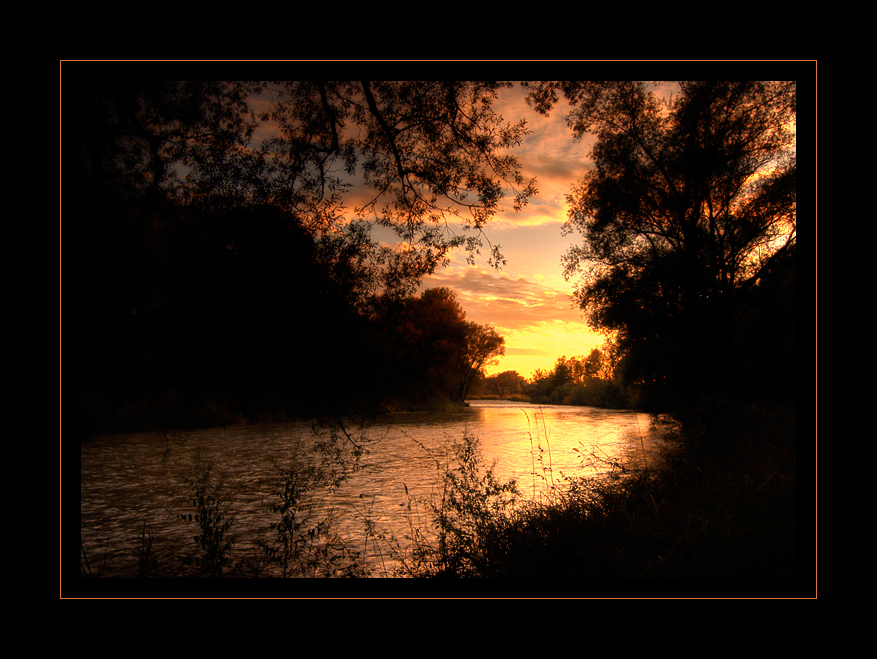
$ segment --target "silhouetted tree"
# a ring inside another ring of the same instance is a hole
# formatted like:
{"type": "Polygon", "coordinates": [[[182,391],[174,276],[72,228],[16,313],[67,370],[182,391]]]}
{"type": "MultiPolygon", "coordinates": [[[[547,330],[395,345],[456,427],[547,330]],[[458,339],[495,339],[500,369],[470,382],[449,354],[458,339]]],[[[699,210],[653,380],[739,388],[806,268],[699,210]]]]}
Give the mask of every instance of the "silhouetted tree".
{"type": "Polygon", "coordinates": [[[537,403],[573,405],[618,408],[629,406],[629,402],[619,383],[615,381],[614,371],[609,368],[613,363],[611,355],[613,354],[612,343],[604,344],[604,351],[594,348],[588,357],[569,357],[563,356],[557,359],[552,370],[536,369],[532,377],[523,389],[531,401],[537,403]]]}
{"type": "Polygon", "coordinates": [[[548,113],[562,94],[572,107],[567,121],[577,138],[591,132],[596,138],[591,156],[595,164],[568,197],[570,208],[566,231],[579,230],[585,242],[570,249],[564,258],[567,278],[583,274],[577,289],[578,301],[595,329],[617,332],[619,344],[628,355],[625,366],[627,377],[649,386],[666,388],[681,400],[692,400],[705,391],[730,391],[734,382],[734,336],[746,307],[744,300],[778,261],[796,248],[795,82],[681,82],[671,100],[664,102],[642,82],[542,82],[532,86],[528,99],[540,112],[548,113]]]}
{"type": "MultiPolygon", "coordinates": [[[[246,98],[253,88],[235,83],[140,81],[124,76],[116,78],[83,75],[66,79],[61,97],[66,139],[75,140],[75,148],[63,152],[63,234],[77,243],[65,253],[67,266],[76,264],[80,295],[66,310],[74,312],[78,321],[75,331],[84,399],[98,400],[104,417],[126,414],[132,424],[151,424],[165,414],[174,390],[185,390],[185,365],[174,361],[182,347],[175,334],[184,324],[174,313],[184,307],[180,299],[197,288],[185,274],[198,270],[191,264],[200,262],[200,244],[191,242],[194,226],[205,217],[182,203],[185,197],[176,183],[181,175],[174,163],[195,162],[196,145],[211,144],[198,158],[222,159],[246,142],[252,126],[241,119],[246,115],[246,98]],[[151,398],[153,403],[144,407],[144,399],[151,398]],[[78,153],[75,163],[67,158],[78,153]]],[[[212,267],[197,276],[208,279],[216,269],[212,267]]]]}
{"type": "Polygon", "coordinates": [[[483,375],[483,370],[485,366],[498,364],[497,357],[504,355],[505,351],[505,339],[496,333],[495,329],[488,325],[481,325],[468,321],[465,325],[465,349],[460,365],[459,383],[451,399],[458,402],[464,401],[468,395],[472,384],[478,376],[483,375]]]}
{"type": "MultiPolygon", "coordinates": [[[[279,81],[266,84],[263,96],[270,103],[261,118],[276,123],[278,134],[264,145],[271,180],[270,193],[273,202],[297,208],[317,234],[339,231],[350,212],[341,204],[357,175],[370,196],[353,210],[353,217],[392,229],[400,240],[397,248],[373,242],[367,246],[377,285],[384,291],[412,294],[420,278],[445,262],[452,249],[463,248],[472,260],[483,245],[482,232],[506,194],[513,194],[513,208],[520,209],[535,192],[534,181],[524,184],[517,159],[502,151],[520,143],[527,130],[524,122],[506,125],[491,107],[499,91],[511,83],[451,81],[279,81]],[[451,217],[460,220],[463,233],[449,231],[451,217]]],[[[491,246],[490,263],[498,266],[504,259],[496,246],[491,246]]]]}
{"type": "MultiPolygon", "coordinates": [[[[482,246],[482,230],[508,193],[518,209],[536,191],[520,177],[518,162],[502,150],[518,143],[527,130],[523,124],[506,125],[491,107],[504,82],[288,82],[146,81],[97,65],[67,69],[61,107],[77,145],[64,154],[79,153],[76,176],[64,177],[66,237],[75,229],[79,246],[72,254],[82,276],[83,297],[76,309],[81,335],[83,405],[116,417],[126,407],[132,425],[153,425],[181,410],[228,399],[245,411],[299,397],[301,414],[309,414],[331,395],[337,398],[333,411],[371,407],[390,378],[378,361],[382,339],[370,308],[381,294],[402,299],[458,247],[473,258],[482,246]],[[376,226],[392,228],[399,240],[391,246],[372,235],[376,226]],[[347,201],[353,186],[372,195],[358,208],[347,201]],[[459,218],[461,232],[452,230],[453,217],[459,218]],[[369,387],[364,379],[370,371],[375,377],[369,387]]],[[[503,256],[491,245],[490,262],[500,264],[503,256]]]]}
{"type": "Polygon", "coordinates": [[[467,353],[467,339],[466,314],[457,300],[454,290],[444,287],[426,289],[419,297],[413,300],[411,321],[414,325],[417,339],[409,358],[422,366],[413,390],[424,389],[429,393],[424,397],[437,396],[450,399],[459,383],[460,373],[467,353]]]}
{"type": "Polygon", "coordinates": [[[615,371],[621,356],[617,345],[611,341],[607,341],[599,348],[593,348],[586,358],[581,362],[582,366],[582,373],[584,377],[595,378],[609,382],[613,381],[615,377],[615,371]]]}
{"type": "Polygon", "coordinates": [[[441,287],[425,290],[421,295],[399,300],[384,300],[388,308],[387,315],[376,322],[382,327],[382,366],[378,369],[386,374],[386,380],[393,384],[386,390],[387,398],[407,406],[439,405],[449,402],[463,402],[474,380],[483,372],[483,368],[504,351],[504,339],[498,335],[492,327],[469,322],[452,289],[441,287]]]}

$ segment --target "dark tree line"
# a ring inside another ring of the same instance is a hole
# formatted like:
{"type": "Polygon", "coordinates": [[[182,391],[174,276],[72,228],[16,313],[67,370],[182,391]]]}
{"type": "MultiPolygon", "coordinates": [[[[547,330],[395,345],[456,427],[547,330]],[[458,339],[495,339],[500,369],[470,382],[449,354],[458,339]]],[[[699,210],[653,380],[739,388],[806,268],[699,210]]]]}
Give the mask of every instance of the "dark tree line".
{"type": "MultiPolygon", "coordinates": [[[[77,361],[84,431],[224,422],[239,417],[314,416],[372,412],[399,386],[397,368],[431,376],[449,401],[462,398],[480,358],[460,350],[461,341],[475,352],[482,336],[468,325],[448,327],[456,355],[454,381],[426,356],[399,353],[382,310],[419,304],[411,298],[421,278],[443,263],[452,249],[465,249],[473,260],[483,246],[482,231],[505,194],[515,194],[518,207],[535,191],[520,178],[518,163],[500,150],[521,140],[525,127],[505,124],[490,109],[502,82],[284,82],[140,81],[97,65],[84,71],[71,67],[61,94],[64,128],[62,229],[68,268],[76,269],[77,285],[64,301],[70,332],[63,338],[77,361]],[[372,195],[361,208],[348,208],[344,202],[356,182],[372,195]],[[394,246],[377,240],[370,229],[377,225],[390,228],[399,240],[394,246]]],[[[498,248],[490,245],[492,262],[503,260],[498,248]]],[[[413,340],[405,350],[427,349],[413,340]]]]}
{"type": "Polygon", "coordinates": [[[530,380],[523,389],[531,402],[549,404],[579,405],[608,408],[619,408],[636,407],[638,402],[626,386],[621,378],[616,376],[619,357],[617,347],[608,342],[600,348],[595,348],[585,357],[569,357],[563,356],[557,359],[552,369],[537,369],[530,380]]]}
{"type": "Polygon", "coordinates": [[[613,337],[625,356],[620,366],[626,384],[637,386],[651,405],[679,410],[693,406],[706,397],[736,396],[790,400],[795,390],[796,171],[797,90],[794,82],[735,81],[682,81],[669,101],[663,101],[647,84],[638,82],[562,81],[530,84],[529,102],[540,112],[549,113],[562,95],[571,106],[567,121],[576,139],[591,133],[596,139],[590,156],[595,164],[569,195],[568,232],[578,231],[584,239],[564,256],[567,277],[578,277],[577,299],[593,327],[613,337]]]}

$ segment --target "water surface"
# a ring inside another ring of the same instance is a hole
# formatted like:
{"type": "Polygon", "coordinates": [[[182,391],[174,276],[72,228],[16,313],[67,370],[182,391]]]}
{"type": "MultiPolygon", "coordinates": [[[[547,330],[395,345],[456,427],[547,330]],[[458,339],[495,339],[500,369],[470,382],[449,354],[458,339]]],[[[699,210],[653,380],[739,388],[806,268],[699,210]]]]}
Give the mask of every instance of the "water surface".
{"type": "MultiPolygon", "coordinates": [[[[399,413],[365,429],[350,429],[353,440],[368,448],[357,471],[337,491],[316,493],[315,515],[332,515],[333,529],[379,573],[397,565],[387,539],[403,547],[414,526],[428,532],[430,524],[427,502],[441,498],[442,475],[449,462],[450,446],[466,434],[477,437],[485,466],[492,465],[500,481],[515,479],[523,496],[537,500],[545,498],[554,486],[562,488],[567,478],[586,476],[612,478],[658,460],[666,444],[662,434],[651,427],[649,415],[635,412],[571,406],[541,406],[507,402],[473,401],[469,407],[445,413],[399,413]]],[[[197,526],[179,520],[180,512],[192,512],[189,480],[197,460],[212,464],[212,477],[222,479],[222,497],[228,504],[237,554],[258,550],[258,540],[269,536],[268,525],[277,519],[265,508],[278,490],[280,472],[298,459],[312,460],[310,449],[315,441],[310,426],[298,423],[278,423],[204,430],[170,435],[155,433],[103,436],[84,443],[81,450],[81,541],[92,564],[106,551],[105,576],[136,576],[137,564],[134,554],[144,524],[155,533],[154,547],[162,551],[164,558],[194,555],[197,526]]]]}

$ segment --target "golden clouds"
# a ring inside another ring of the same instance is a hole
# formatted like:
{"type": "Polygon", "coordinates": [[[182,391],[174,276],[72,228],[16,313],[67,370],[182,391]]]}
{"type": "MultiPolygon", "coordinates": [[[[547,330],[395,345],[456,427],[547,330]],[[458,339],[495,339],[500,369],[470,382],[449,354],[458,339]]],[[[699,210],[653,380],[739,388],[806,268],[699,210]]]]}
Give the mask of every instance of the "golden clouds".
{"type": "Polygon", "coordinates": [[[456,268],[452,267],[427,278],[422,288],[448,286],[457,292],[458,300],[467,314],[467,319],[482,324],[491,324],[506,340],[506,354],[497,366],[489,369],[490,373],[516,369],[523,377],[530,377],[535,368],[551,368],[558,357],[586,354],[604,340],[591,331],[570,298],[571,287],[557,288],[547,285],[545,277],[540,281],[532,281],[522,277],[514,278],[506,274],[489,271],[476,267],[456,268]]]}

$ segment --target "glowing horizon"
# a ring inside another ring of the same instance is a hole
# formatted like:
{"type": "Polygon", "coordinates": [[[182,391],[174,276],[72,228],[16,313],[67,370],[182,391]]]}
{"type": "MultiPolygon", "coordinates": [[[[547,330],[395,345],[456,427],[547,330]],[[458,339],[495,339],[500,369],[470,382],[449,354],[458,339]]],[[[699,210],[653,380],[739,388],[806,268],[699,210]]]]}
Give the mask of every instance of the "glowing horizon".
{"type": "Polygon", "coordinates": [[[497,272],[479,267],[453,263],[445,269],[425,278],[420,290],[442,286],[453,289],[469,321],[490,325],[506,340],[505,353],[497,365],[485,369],[488,375],[511,370],[529,379],[537,368],[550,369],[560,356],[587,355],[591,349],[600,345],[604,339],[590,329],[571,299],[572,288],[557,273],[514,278],[506,272],[497,272]]]}
{"type": "Polygon", "coordinates": [[[525,117],[531,131],[521,146],[511,151],[520,160],[524,179],[536,176],[538,193],[520,212],[500,212],[485,229],[485,237],[493,244],[499,245],[507,263],[500,271],[469,265],[459,259],[425,279],[420,290],[444,285],[456,291],[468,320],[493,326],[506,340],[506,352],[497,365],[486,368],[488,376],[511,369],[529,380],[536,368],[551,369],[559,357],[585,355],[603,343],[604,337],[591,330],[571,297],[575,286],[563,278],[562,255],[582,237],[575,235],[563,236],[561,229],[567,218],[567,196],[573,184],[581,179],[591,164],[589,158],[590,140],[574,141],[564,119],[566,111],[562,104],[548,117],[541,116],[526,105],[525,90],[516,87],[502,92],[496,106],[497,112],[510,121],[525,117]]]}

